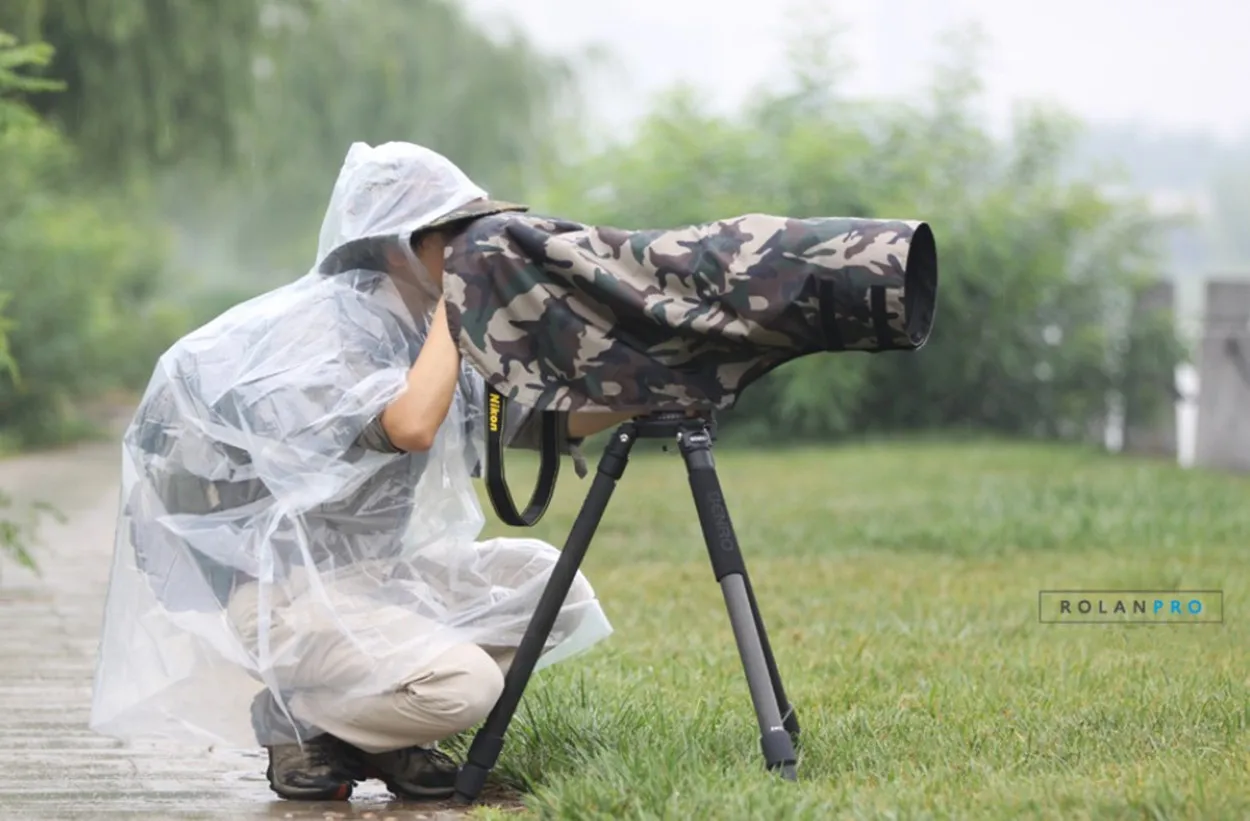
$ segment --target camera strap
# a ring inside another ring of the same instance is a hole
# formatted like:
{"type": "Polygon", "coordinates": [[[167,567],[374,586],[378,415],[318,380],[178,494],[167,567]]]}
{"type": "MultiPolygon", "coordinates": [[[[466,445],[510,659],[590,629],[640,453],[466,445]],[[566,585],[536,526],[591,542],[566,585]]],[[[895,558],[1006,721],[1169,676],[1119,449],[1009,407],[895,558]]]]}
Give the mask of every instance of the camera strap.
{"type": "Polygon", "coordinates": [[[487,413],[487,450],[485,482],[493,508],[505,524],[516,527],[529,527],[535,525],[544,514],[554,494],[560,465],[560,415],[555,413],[541,412],[541,431],[539,476],[525,512],[518,512],[505,478],[503,432],[507,400],[489,385],[486,389],[487,413]]]}

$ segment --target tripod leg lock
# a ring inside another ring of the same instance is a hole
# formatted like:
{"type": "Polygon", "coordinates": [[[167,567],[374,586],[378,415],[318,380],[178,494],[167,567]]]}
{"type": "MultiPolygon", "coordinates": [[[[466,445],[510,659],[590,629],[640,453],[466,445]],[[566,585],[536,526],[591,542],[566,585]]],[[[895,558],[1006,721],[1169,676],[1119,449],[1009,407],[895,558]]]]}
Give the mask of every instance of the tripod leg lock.
{"type": "Polygon", "coordinates": [[[790,736],[793,743],[797,746],[801,733],[797,715],[792,705],[785,703],[783,713],[783,725],[790,736]]]}
{"type": "Polygon", "coordinates": [[[628,461],[630,451],[637,434],[632,424],[625,423],[612,436],[605,447],[598,466],[598,471],[615,481],[619,481],[622,477],[628,461]]]}

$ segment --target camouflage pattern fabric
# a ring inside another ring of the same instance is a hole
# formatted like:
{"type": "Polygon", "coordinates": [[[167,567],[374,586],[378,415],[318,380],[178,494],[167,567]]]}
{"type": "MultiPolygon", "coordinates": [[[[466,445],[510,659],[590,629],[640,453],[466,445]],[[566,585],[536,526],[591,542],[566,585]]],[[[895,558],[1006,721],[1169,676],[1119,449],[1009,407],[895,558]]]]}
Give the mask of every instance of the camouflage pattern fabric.
{"type": "Polygon", "coordinates": [[[538,410],[639,412],[732,407],[743,389],[767,372],[797,357],[824,352],[875,352],[917,350],[927,342],[934,320],[937,283],[936,247],[929,225],[915,221],[826,218],[800,219],[754,214],[670,230],[626,230],[507,212],[478,219],[452,240],[446,261],[444,286],[451,329],[465,358],[503,396],[538,410]]]}

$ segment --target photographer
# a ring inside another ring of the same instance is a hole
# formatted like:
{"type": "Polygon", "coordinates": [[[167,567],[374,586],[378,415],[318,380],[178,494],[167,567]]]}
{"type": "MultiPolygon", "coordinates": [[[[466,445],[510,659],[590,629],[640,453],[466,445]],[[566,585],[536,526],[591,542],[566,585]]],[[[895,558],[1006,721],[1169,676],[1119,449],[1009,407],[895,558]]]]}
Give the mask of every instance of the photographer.
{"type": "MultiPolygon", "coordinates": [[[[121,739],[153,734],[199,741],[237,738],[238,713],[246,713],[254,739],[268,750],[268,783],[284,799],[346,800],[357,782],[376,778],[404,797],[447,797],[453,792],[456,767],[435,745],[485,719],[501,692],[504,673],[559,551],[534,539],[476,540],[484,521],[469,481],[480,474],[484,383],[460,358],[441,297],[445,243],[453,231],[480,216],[521,207],[491,200],[446,158],[419,146],[392,142],[375,148],[357,143],[348,154],[327,210],[315,269],[299,280],[241,305],[183,338],[163,356],[124,440],[123,505],[92,713],[93,728],[121,739]]],[[[579,575],[546,646],[546,664],[582,651],[611,632],[588,582],[579,575]]],[[[563,414],[561,451],[576,457],[579,440],[623,421],[622,414],[563,414]]],[[[504,438],[513,448],[536,448],[539,416],[509,403],[504,438]]]]}

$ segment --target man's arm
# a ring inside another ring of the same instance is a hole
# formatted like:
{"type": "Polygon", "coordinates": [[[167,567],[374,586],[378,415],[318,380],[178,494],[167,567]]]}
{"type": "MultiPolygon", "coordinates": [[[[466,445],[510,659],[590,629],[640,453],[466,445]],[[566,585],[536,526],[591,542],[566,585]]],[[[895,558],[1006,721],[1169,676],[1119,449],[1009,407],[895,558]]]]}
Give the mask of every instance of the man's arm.
{"type": "MultiPolygon", "coordinates": [[[[361,442],[370,449],[381,451],[428,451],[452,404],[461,371],[461,357],[448,326],[444,299],[440,299],[433,316],[427,339],[407,376],[408,389],[396,399],[362,435],[361,442]]],[[[574,443],[622,423],[636,415],[627,413],[572,413],[567,418],[567,436],[574,443]]],[[[513,446],[529,447],[531,437],[536,448],[537,430],[534,419],[527,419],[513,446]]]]}
{"type": "Polygon", "coordinates": [[[429,451],[453,401],[460,374],[460,354],[448,326],[444,300],[440,297],[425,342],[407,376],[407,389],[381,413],[378,426],[392,445],[403,451],[429,451]]]}

